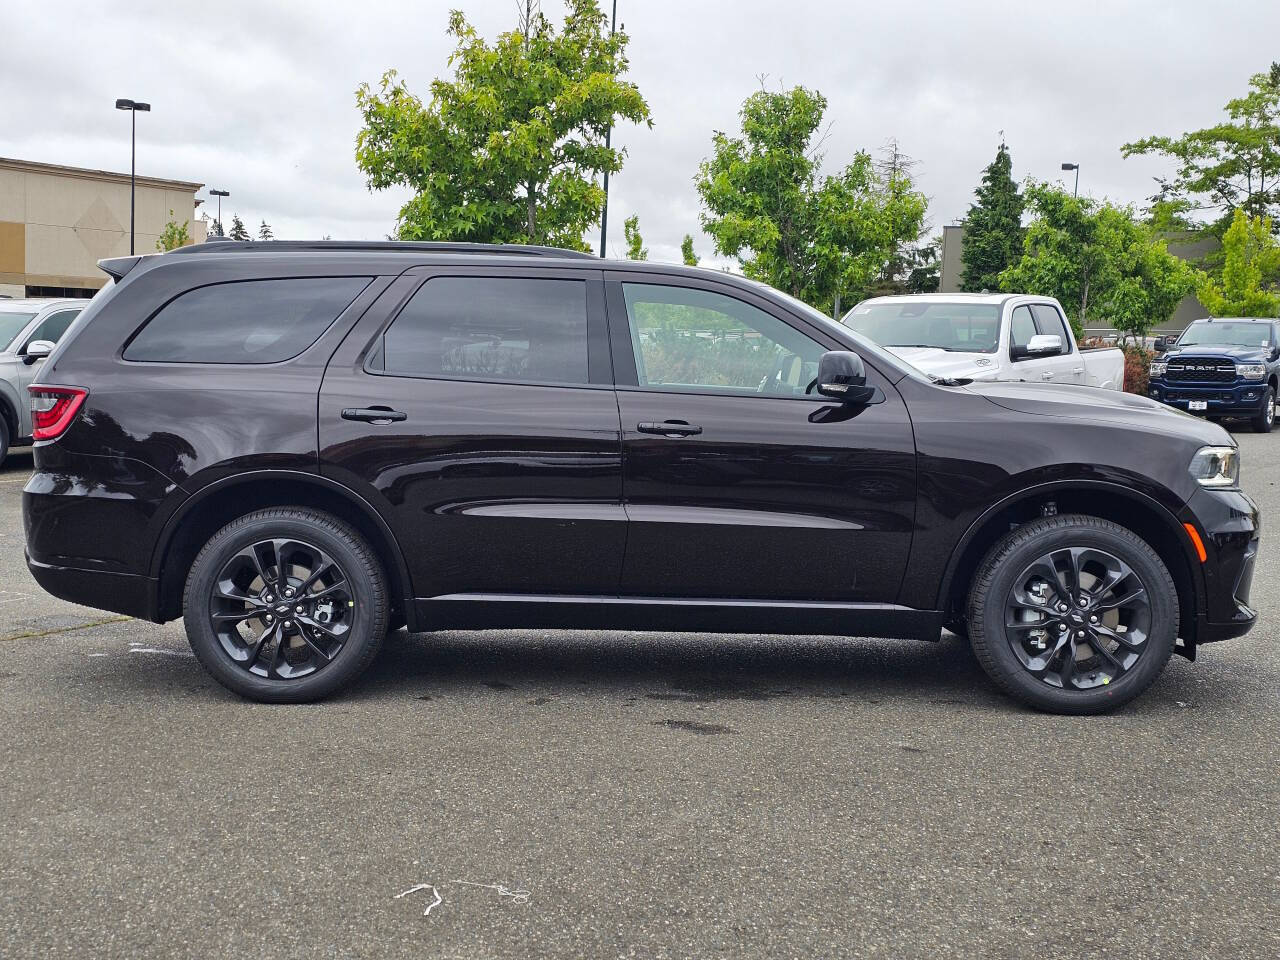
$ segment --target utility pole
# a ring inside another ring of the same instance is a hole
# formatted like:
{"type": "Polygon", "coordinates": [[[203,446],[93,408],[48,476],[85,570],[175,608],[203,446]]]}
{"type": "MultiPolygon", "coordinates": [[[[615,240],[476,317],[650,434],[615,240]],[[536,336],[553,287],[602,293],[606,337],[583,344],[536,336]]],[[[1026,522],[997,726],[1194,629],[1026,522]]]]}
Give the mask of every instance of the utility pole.
{"type": "MultiPolygon", "coordinates": [[[[606,254],[607,222],[609,181],[609,172],[606,167],[603,177],[604,201],[602,212],[601,239],[600,244],[600,257],[604,258],[606,254]]],[[[613,0],[610,33],[611,39],[614,35],[616,27],[616,14],[617,0],[613,0]]],[[[606,130],[605,146],[608,151],[611,146],[611,134],[612,124],[606,130]]]]}
{"type": "Polygon", "coordinates": [[[140,111],[145,112],[150,112],[151,108],[150,104],[120,97],[115,103],[116,109],[129,111],[131,115],[131,140],[130,211],[130,256],[135,253],[135,206],[136,184],[136,113],[140,111]]]}

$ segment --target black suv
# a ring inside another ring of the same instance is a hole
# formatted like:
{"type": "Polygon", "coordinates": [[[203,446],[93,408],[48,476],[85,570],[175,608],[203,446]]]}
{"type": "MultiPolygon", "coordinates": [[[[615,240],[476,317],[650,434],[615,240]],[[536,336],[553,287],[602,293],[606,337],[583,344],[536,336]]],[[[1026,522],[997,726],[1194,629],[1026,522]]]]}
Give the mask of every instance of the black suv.
{"type": "Polygon", "coordinates": [[[1238,451],[1225,431],[1141,397],[1079,387],[942,380],[925,375],[796,300],[725,272],[599,259],[536,247],[277,242],[209,245],[102,264],[115,281],[78,319],[31,388],[37,446],[24,504],[29,569],[49,592],[72,601],[162,622],[182,616],[198,659],[226,687],[255,700],[304,702],[349,685],[370,662],[389,629],[596,628],[939,638],[943,625],[966,634],[992,680],[1015,697],[1048,711],[1095,713],[1132,699],[1154,680],[1175,650],[1192,659],[1199,644],[1244,634],[1255,620],[1248,593],[1258,544],[1259,512],[1238,487],[1238,451]]]}

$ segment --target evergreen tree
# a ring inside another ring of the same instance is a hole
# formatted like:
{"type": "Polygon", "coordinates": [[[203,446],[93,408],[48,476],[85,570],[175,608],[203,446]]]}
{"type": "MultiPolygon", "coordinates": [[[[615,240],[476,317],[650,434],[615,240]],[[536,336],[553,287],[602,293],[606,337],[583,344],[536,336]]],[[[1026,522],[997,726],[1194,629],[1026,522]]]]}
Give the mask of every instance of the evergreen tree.
{"type": "Polygon", "coordinates": [[[247,230],[243,222],[237,214],[233,214],[232,224],[228,235],[231,240],[245,241],[250,239],[250,235],[247,230]]]}
{"type": "Polygon", "coordinates": [[[271,226],[263,219],[258,232],[258,239],[262,241],[269,241],[274,239],[274,235],[271,226]]]}
{"type": "Polygon", "coordinates": [[[684,264],[690,266],[697,266],[700,261],[694,250],[692,235],[686,234],[683,239],[681,245],[681,251],[684,264]]]}
{"type": "Polygon", "coordinates": [[[963,268],[960,289],[970,292],[1000,289],[999,274],[1019,260],[1023,251],[1021,220],[1025,201],[1011,176],[1012,162],[1006,144],[1002,141],[993,162],[984,170],[981,183],[976,192],[977,204],[971,207],[965,220],[962,251],[963,268]]]}

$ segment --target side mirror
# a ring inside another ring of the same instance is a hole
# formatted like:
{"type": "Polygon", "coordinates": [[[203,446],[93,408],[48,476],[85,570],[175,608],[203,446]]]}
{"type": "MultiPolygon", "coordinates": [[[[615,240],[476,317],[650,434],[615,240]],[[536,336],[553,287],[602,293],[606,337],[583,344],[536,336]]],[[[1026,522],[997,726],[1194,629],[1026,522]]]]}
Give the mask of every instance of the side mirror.
{"type": "Polygon", "coordinates": [[[1062,353],[1062,338],[1058,335],[1037,334],[1032,336],[1026,345],[1017,345],[1011,348],[1010,355],[1014,360],[1055,355],[1062,353]]]}
{"type": "Polygon", "coordinates": [[[34,340],[29,343],[23,353],[24,362],[29,365],[46,358],[52,353],[56,346],[53,342],[45,340],[34,340]]]}
{"type": "Polygon", "coordinates": [[[849,404],[866,404],[873,401],[876,388],[866,386],[865,368],[860,355],[845,351],[828,351],[820,358],[815,388],[819,394],[849,404]]]}
{"type": "Polygon", "coordinates": [[[1153,349],[1156,354],[1161,354],[1167,351],[1168,347],[1166,338],[1162,336],[1160,337],[1156,337],[1153,342],[1153,349]]]}
{"type": "Polygon", "coordinates": [[[1271,348],[1269,355],[1269,361],[1273,362],[1280,359],[1280,345],[1276,345],[1271,348]]]}

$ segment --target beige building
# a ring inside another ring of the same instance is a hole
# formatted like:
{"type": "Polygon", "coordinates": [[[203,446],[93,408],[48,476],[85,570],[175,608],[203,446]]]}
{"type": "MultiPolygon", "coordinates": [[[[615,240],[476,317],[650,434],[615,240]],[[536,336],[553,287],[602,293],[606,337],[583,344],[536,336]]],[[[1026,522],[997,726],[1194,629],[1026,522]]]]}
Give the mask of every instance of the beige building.
{"type": "MultiPolygon", "coordinates": [[[[107,280],[97,265],[98,259],[129,255],[130,174],[0,158],[0,296],[89,296],[107,280]]],[[[195,217],[196,193],[204,184],[138,176],[136,198],[135,253],[155,253],[157,238],[171,218],[180,224],[186,221],[192,242],[203,242],[206,225],[195,217]]]]}

